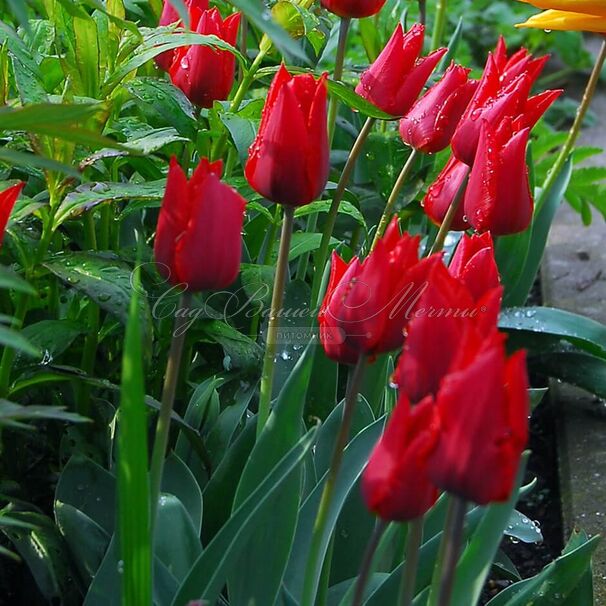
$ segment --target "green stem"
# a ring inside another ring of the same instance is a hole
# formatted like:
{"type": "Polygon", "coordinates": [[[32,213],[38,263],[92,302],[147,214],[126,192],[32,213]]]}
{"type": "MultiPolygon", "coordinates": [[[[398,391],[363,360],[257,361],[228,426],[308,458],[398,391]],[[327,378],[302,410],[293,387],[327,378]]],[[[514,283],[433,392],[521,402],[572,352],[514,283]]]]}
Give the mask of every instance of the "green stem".
{"type": "Polygon", "coordinates": [[[370,538],[365,551],[357,579],[352,606],[361,606],[363,602],[364,593],[372,568],[372,563],[381,538],[388,524],[383,520],[379,520],[370,538]]]}
{"type": "Polygon", "coordinates": [[[457,191],[455,197],[451,203],[439,229],[437,236],[430,250],[429,255],[439,252],[443,249],[446,237],[449,232],[455,217],[463,200],[468,181],[468,177],[466,177],[457,191]]]}
{"type": "Polygon", "coordinates": [[[455,576],[456,567],[458,562],[460,549],[463,536],[464,521],[466,512],[466,502],[462,499],[453,495],[449,504],[449,512],[447,516],[449,523],[445,530],[443,539],[444,543],[443,554],[443,558],[441,562],[441,575],[439,589],[438,606],[449,606],[453,589],[455,576]]]}
{"type": "Polygon", "coordinates": [[[410,521],[406,541],[405,557],[403,570],[399,604],[397,606],[411,606],[415,594],[417,573],[419,557],[419,551],[422,543],[423,531],[423,517],[410,521]]]}
{"type": "Polygon", "coordinates": [[[372,251],[381,237],[387,226],[400,193],[411,171],[419,152],[415,149],[413,149],[397,179],[391,192],[378,226],[371,248],[372,251]]]}
{"type": "Polygon", "coordinates": [[[419,20],[421,24],[425,25],[426,23],[426,0],[418,0],[419,10],[419,20]]]}
{"type": "Polygon", "coordinates": [[[310,548],[306,566],[301,606],[314,606],[317,590],[317,579],[323,563],[321,550],[333,496],[345,449],[349,439],[353,417],[366,363],[366,358],[362,353],[351,373],[344,406],[342,419],[332,456],[311,536],[310,548]]]}
{"type": "MultiPolygon", "coordinates": [[[[338,42],[333,75],[334,81],[339,82],[342,78],[345,54],[347,43],[347,36],[351,19],[342,17],[340,22],[338,42]]],[[[330,99],[328,115],[328,135],[329,147],[331,147],[334,134],[339,100],[336,95],[332,95],[330,99]]]]}
{"type": "Polygon", "coordinates": [[[330,243],[337,217],[340,204],[356,164],[358,158],[363,148],[365,142],[376,120],[373,118],[368,118],[359,133],[352,147],[336,188],[334,194],[331,206],[329,210],[324,228],[320,245],[315,257],[315,265],[316,271],[313,282],[311,304],[316,306],[324,267],[327,260],[330,243]]]}
{"type": "Polygon", "coordinates": [[[317,606],[326,606],[328,601],[328,596],[330,587],[330,576],[332,568],[332,561],[334,553],[335,537],[333,534],[329,543],[323,565],[319,583],[316,602],[317,606]]]}
{"type": "Polygon", "coordinates": [[[155,526],[166,452],[169,438],[171,414],[172,414],[186,332],[186,325],[188,321],[186,312],[190,305],[191,299],[191,293],[185,291],[181,296],[180,305],[175,318],[173,334],[165,374],[161,405],[157,420],[155,437],[151,461],[150,480],[151,502],[151,524],[153,530],[155,526]]]}
{"type": "Polygon", "coordinates": [[[284,214],[279,251],[268,323],[266,346],[261,379],[257,425],[257,437],[261,434],[269,416],[275,368],[276,340],[279,324],[279,316],[282,306],[289,265],[288,259],[294,221],[294,207],[284,205],[284,214]]]}
{"type": "Polygon", "coordinates": [[[436,10],[434,25],[431,42],[431,49],[434,50],[440,46],[444,33],[447,16],[447,0],[438,0],[436,10]]]}
{"type": "Polygon", "coordinates": [[[554,185],[562,170],[580,134],[583,123],[595,93],[606,58],[606,39],[604,39],[601,46],[590,77],[587,84],[581,103],[577,111],[575,119],[567,138],[554,163],[549,172],[543,185],[542,190],[536,202],[536,207],[535,214],[539,213],[545,201],[547,196],[554,185]]]}

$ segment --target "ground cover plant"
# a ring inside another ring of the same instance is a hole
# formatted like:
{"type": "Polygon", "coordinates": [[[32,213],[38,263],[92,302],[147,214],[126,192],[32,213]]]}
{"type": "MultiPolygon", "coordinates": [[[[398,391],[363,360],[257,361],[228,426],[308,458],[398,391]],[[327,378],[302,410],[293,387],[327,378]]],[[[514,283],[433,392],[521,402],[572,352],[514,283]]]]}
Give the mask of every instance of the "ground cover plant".
{"type": "Polygon", "coordinates": [[[537,487],[527,466],[530,419],[548,391],[528,377],[554,377],[606,398],[606,328],[593,320],[529,302],[554,216],[561,204],[570,204],[585,223],[606,218],[605,169],[582,164],[603,150],[576,145],[581,129],[592,122],[590,106],[606,57],[605,42],[595,57],[586,50],[584,32],[600,37],[606,32],[605,3],[593,0],[474,1],[334,0],[8,0],[0,5],[0,345],[0,604],[306,606],[593,605],[591,558],[599,540],[578,528],[549,565],[523,578],[515,563],[515,543],[540,543],[541,528],[515,507],[537,487]],[[585,94],[579,106],[564,90],[571,75],[586,78],[585,94]],[[497,580],[502,591],[487,595],[487,582],[497,580]]]}

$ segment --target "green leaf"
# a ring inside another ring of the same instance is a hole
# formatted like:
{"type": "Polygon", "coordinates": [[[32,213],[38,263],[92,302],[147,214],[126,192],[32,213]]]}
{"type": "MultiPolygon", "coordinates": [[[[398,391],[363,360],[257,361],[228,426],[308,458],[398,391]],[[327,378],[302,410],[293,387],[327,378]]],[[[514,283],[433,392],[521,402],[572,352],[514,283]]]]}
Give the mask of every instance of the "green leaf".
{"type": "MultiPolygon", "coordinates": [[[[125,326],[128,320],[130,300],[133,288],[131,268],[126,265],[115,255],[84,252],[77,252],[57,255],[44,263],[45,267],[67,284],[88,296],[103,309],[117,317],[125,326]]],[[[139,289],[138,306],[142,333],[146,341],[150,338],[151,324],[151,316],[145,291],[140,285],[139,289]]]]}
{"type": "Polygon", "coordinates": [[[3,527],[2,531],[10,540],[21,557],[26,563],[38,587],[47,601],[58,601],[62,603],[74,603],[78,593],[75,584],[71,580],[65,543],[51,519],[39,513],[14,511],[10,514],[14,519],[27,523],[34,528],[3,527]]]}
{"type": "Polygon", "coordinates": [[[72,177],[80,181],[82,175],[75,167],[41,156],[4,147],[0,149],[0,161],[8,164],[12,166],[19,166],[27,169],[36,168],[55,171],[59,173],[63,173],[72,177]]]}
{"type": "Polygon", "coordinates": [[[202,523],[202,494],[194,476],[187,466],[175,453],[171,453],[167,458],[165,462],[161,488],[161,492],[170,494],[176,496],[182,504],[191,520],[196,536],[199,536],[202,523]]]}
{"type": "Polygon", "coordinates": [[[77,217],[102,203],[114,203],[126,201],[130,202],[123,211],[122,216],[129,214],[132,206],[139,210],[143,207],[159,207],[166,187],[166,179],[142,183],[122,183],[106,182],[88,183],[80,186],[66,196],[56,212],[54,225],[55,229],[67,220],[77,217]],[[136,204],[140,201],[144,204],[136,204]]]}
{"type": "MultiPolygon", "coordinates": [[[[381,434],[385,419],[381,418],[369,426],[355,437],[345,449],[340,473],[335,486],[333,498],[327,516],[327,520],[322,540],[318,568],[313,572],[316,589],[319,581],[323,561],[326,555],[329,543],[340,513],[347,497],[355,485],[365,466],[371,451],[381,434]]],[[[317,511],[327,474],[325,474],[301,507],[294,543],[285,578],[285,586],[296,599],[300,599],[302,593],[306,564],[309,552],[312,533],[317,511]]]]}
{"type": "Polygon", "coordinates": [[[22,331],[23,336],[43,354],[43,359],[44,363],[49,363],[66,351],[77,337],[87,332],[83,325],[72,320],[66,319],[59,320],[43,320],[26,326],[22,331]]]}
{"type": "MultiPolygon", "coordinates": [[[[329,200],[323,200],[321,201],[317,201],[298,208],[295,212],[295,217],[299,217],[306,216],[310,214],[328,212],[333,202],[329,200]]],[[[362,213],[350,202],[343,200],[339,206],[339,213],[347,215],[351,217],[363,227],[366,229],[366,222],[362,213]]]]}
{"type": "Polygon", "coordinates": [[[64,422],[81,423],[89,420],[75,413],[67,412],[63,407],[30,405],[23,406],[0,398],[0,427],[10,427],[26,429],[31,427],[25,423],[40,420],[56,420],[64,422]]]}
{"type": "Polygon", "coordinates": [[[14,349],[32,357],[39,357],[41,354],[40,350],[18,331],[7,327],[0,324],[0,345],[14,349]]]}
{"type": "Polygon", "coordinates": [[[598,536],[588,539],[585,533],[574,533],[561,556],[546,567],[536,576],[510,586],[491,600],[487,606],[526,606],[530,604],[534,606],[550,606],[555,603],[573,606],[589,606],[590,602],[570,602],[566,601],[590,572],[591,558],[600,540],[598,536]]]}
{"type": "Polygon", "coordinates": [[[169,82],[149,77],[141,77],[125,84],[126,89],[135,97],[143,111],[153,117],[159,118],[176,129],[180,135],[193,138],[196,128],[195,108],[181,91],[169,82]]]}
{"type": "Polygon", "coordinates": [[[539,527],[535,523],[522,513],[514,509],[505,530],[504,534],[526,543],[537,543],[542,541],[543,537],[539,527]]]}
{"type": "Polygon", "coordinates": [[[580,315],[558,309],[544,307],[504,308],[499,319],[499,327],[504,330],[511,331],[521,331],[541,334],[564,339],[579,348],[592,354],[606,359],[606,326],[600,323],[580,315]]]}
{"type": "MultiPolygon", "coordinates": [[[[163,494],[160,498],[158,509],[158,520],[156,526],[154,542],[154,554],[166,567],[178,582],[182,582],[188,572],[201,553],[202,549],[198,534],[183,503],[176,496],[163,494]]],[[[132,601],[122,602],[128,604],[143,604],[143,602],[132,601]]],[[[133,509],[134,515],[137,515],[137,511],[133,509]]],[[[125,560],[124,572],[126,572],[126,562],[125,560]]],[[[149,600],[144,604],[149,605],[149,600]]]]}
{"type": "Polygon", "coordinates": [[[31,295],[36,295],[36,291],[29,283],[7,267],[0,266],[0,289],[7,289],[13,291],[31,295]]]}
{"type": "Polygon", "coordinates": [[[96,22],[88,14],[84,13],[84,15],[73,18],[73,26],[75,38],[75,54],[76,64],[78,68],[83,86],[82,94],[87,97],[96,98],[98,93],[99,83],[99,61],[100,57],[96,22]]]}
{"type": "Polygon", "coordinates": [[[147,466],[148,456],[147,433],[148,429],[147,412],[144,400],[145,396],[139,297],[140,289],[140,275],[138,270],[134,276],[134,280],[124,346],[117,439],[118,457],[117,465],[118,527],[120,559],[123,563],[121,579],[121,592],[123,603],[135,606],[147,606],[151,603],[152,587],[152,554],[150,508],[150,486],[147,466]]]}
{"type": "Polygon", "coordinates": [[[261,364],[262,351],[261,347],[254,341],[225,322],[217,320],[211,320],[201,323],[201,328],[206,338],[212,342],[220,344],[224,351],[226,358],[229,358],[229,368],[256,368],[261,364]]]}
{"type": "Polygon", "coordinates": [[[285,30],[276,23],[270,12],[263,3],[260,3],[255,0],[230,0],[231,4],[243,12],[247,19],[269,37],[276,47],[282,54],[287,53],[307,63],[308,59],[301,47],[293,40],[285,30]]]}
{"type": "Polygon", "coordinates": [[[244,60],[240,52],[223,40],[214,35],[205,35],[194,33],[173,33],[157,35],[147,40],[145,44],[139,47],[136,51],[127,61],[122,64],[108,77],[103,86],[101,94],[106,96],[132,72],[164,52],[183,46],[199,45],[212,47],[233,53],[240,61],[244,60]]]}
{"type": "Polygon", "coordinates": [[[532,232],[528,252],[524,264],[524,268],[518,280],[504,296],[504,307],[522,306],[526,301],[531,288],[535,280],[542,259],[550,228],[556,212],[560,205],[569,183],[572,173],[572,162],[569,158],[550,191],[542,193],[540,198],[543,202],[541,209],[537,207],[532,225],[532,232]]]}
{"type": "Polygon", "coordinates": [[[395,120],[394,116],[387,114],[343,84],[332,80],[328,80],[327,85],[330,93],[336,96],[350,108],[358,111],[366,116],[384,120],[395,120]]]}
{"type": "Polygon", "coordinates": [[[79,510],[68,504],[57,502],[55,506],[55,514],[57,525],[67,544],[80,575],[85,585],[90,584],[100,565],[110,541],[110,535],[89,517],[79,510]]]}
{"type": "Polygon", "coordinates": [[[518,498],[526,467],[528,453],[526,453],[520,462],[516,484],[508,501],[504,503],[498,503],[492,504],[486,508],[486,512],[462,554],[457,569],[451,601],[451,606],[475,606],[478,602],[487,576],[502,539],[503,533],[508,524],[518,498]]]}
{"type": "MultiPolygon", "coordinates": [[[[232,604],[246,606],[250,600],[259,604],[273,604],[277,598],[293,541],[299,506],[300,475],[294,473],[289,481],[284,483],[274,496],[270,507],[281,514],[268,526],[260,526],[249,537],[236,566],[237,571],[229,577],[229,593],[232,604]],[[262,559],[265,563],[262,574],[254,564],[262,559]]],[[[233,508],[234,512],[247,500],[261,482],[300,439],[304,427],[302,418],[307,386],[310,379],[314,348],[316,343],[312,341],[284,384],[265,427],[250,455],[248,462],[243,471],[234,500],[233,508]]]]}
{"type": "Polygon", "coordinates": [[[316,430],[312,429],[299,441],[255,489],[249,497],[232,515],[203,552],[180,587],[171,606],[186,606],[190,600],[203,599],[212,604],[216,601],[229,573],[240,555],[250,533],[257,527],[270,527],[275,519],[275,511],[271,506],[274,502],[274,497],[299,469],[314,442],[316,430]]]}

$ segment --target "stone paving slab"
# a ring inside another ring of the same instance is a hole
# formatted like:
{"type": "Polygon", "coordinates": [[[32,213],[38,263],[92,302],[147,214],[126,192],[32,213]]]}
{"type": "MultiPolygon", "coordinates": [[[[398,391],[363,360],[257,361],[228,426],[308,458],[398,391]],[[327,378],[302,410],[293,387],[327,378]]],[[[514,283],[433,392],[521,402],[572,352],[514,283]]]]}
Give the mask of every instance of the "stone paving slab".
{"type": "MultiPolygon", "coordinates": [[[[558,409],[558,448],[565,541],[574,527],[582,528],[591,535],[600,534],[604,537],[594,557],[594,605],[606,606],[606,418],[595,413],[596,404],[593,396],[573,387],[553,382],[551,396],[558,409]]],[[[579,215],[565,203],[557,215],[549,238],[542,270],[544,304],[584,315],[606,324],[606,224],[599,213],[594,213],[594,222],[589,228],[583,226],[579,215]]],[[[594,101],[592,108],[599,122],[583,133],[580,144],[606,147],[606,90],[602,89],[594,101]]],[[[594,165],[606,165],[606,154],[591,160],[594,165]]]]}

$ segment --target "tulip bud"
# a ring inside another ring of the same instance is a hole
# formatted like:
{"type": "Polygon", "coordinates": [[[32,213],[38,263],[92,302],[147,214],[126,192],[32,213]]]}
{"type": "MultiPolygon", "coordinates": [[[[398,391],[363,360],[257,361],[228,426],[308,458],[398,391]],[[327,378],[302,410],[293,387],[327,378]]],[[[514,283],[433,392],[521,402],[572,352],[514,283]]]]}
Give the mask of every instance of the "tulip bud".
{"type": "Polygon", "coordinates": [[[427,93],[416,102],[412,108],[400,122],[400,134],[404,142],[423,153],[433,153],[443,150],[448,146],[459,121],[469,102],[477,86],[477,81],[468,80],[468,74],[470,70],[457,65],[453,62],[440,81],[431,87],[427,93]]]}
{"type": "MultiPolygon", "coordinates": [[[[169,72],[172,83],[183,91],[190,101],[201,107],[210,108],[214,101],[227,99],[233,85],[235,72],[235,57],[232,52],[201,45],[193,45],[176,49],[175,57],[169,72]]],[[[202,13],[195,29],[196,33],[208,35],[214,35],[233,46],[236,44],[241,14],[236,12],[223,20],[218,10],[214,8],[202,13]]]]}
{"type": "Polygon", "coordinates": [[[402,25],[398,24],[388,43],[371,66],[363,73],[355,90],[361,96],[383,111],[394,116],[403,116],[409,111],[423,88],[427,80],[447,49],[439,49],[419,59],[423,46],[425,27],[417,23],[404,35],[402,25]]]}
{"type": "Polygon", "coordinates": [[[6,228],[13,208],[25,184],[26,183],[21,182],[0,192],[0,248],[2,245],[6,228]]]}
{"type": "Polygon", "coordinates": [[[524,48],[508,58],[504,40],[500,37],[496,50],[489,54],[484,72],[479,84],[457,127],[452,140],[453,154],[460,160],[471,166],[476,155],[482,124],[488,121],[495,129],[497,124],[509,124],[511,128],[510,136],[525,128],[532,128],[548,108],[563,91],[557,90],[550,90],[529,99],[530,90],[543,69],[548,57],[533,58],[524,48]]]}
{"type": "MultiPolygon", "coordinates": [[[[464,187],[470,170],[467,165],[452,156],[434,182],[428,189],[426,196],[421,203],[427,216],[437,225],[441,225],[451,205],[462,187],[464,187]]],[[[470,227],[464,212],[464,204],[460,202],[451,225],[451,231],[465,231],[470,227]]],[[[459,194],[465,196],[464,191],[459,194]]]]}
{"type": "MultiPolygon", "coordinates": [[[[209,6],[209,0],[185,0],[185,4],[188,11],[190,29],[195,31],[201,15],[209,6]]],[[[164,4],[162,14],[159,23],[160,26],[167,26],[176,23],[182,26],[181,18],[178,12],[174,7],[171,0],[164,0],[164,4]]],[[[157,66],[164,71],[168,72],[174,60],[175,54],[175,49],[160,54],[155,59],[157,66]]]]}
{"type": "Polygon", "coordinates": [[[400,348],[404,339],[404,330],[426,285],[426,276],[433,264],[441,261],[438,255],[419,261],[418,255],[419,239],[406,234],[400,235],[397,220],[393,219],[383,238],[379,240],[375,248],[362,263],[356,257],[347,265],[333,252],[331,276],[326,294],[319,313],[320,337],[328,357],[342,363],[352,363],[361,354],[374,355],[400,348]]]}
{"type": "Polygon", "coordinates": [[[331,12],[343,18],[363,18],[371,16],[379,12],[387,0],[322,0],[322,6],[331,12]]]}
{"type": "Polygon", "coordinates": [[[491,231],[493,235],[506,235],[521,232],[527,228],[532,218],[533,210],[533,198],[530,189],[526,159],[526,149],[530,132],[529,128],[524,129],[505,142],[489,123],[485,122],[481,131],[477,157],[471,170],[464,201],[464,213],[469,223],[478,232],[491,231]]]}
{"type": "Polygon", "coordinates": [[[268,92],[257,136],[249,150],[249,157],[245,167],[245,175],[252,188],[265,197],[277,203],[293,206],[300,206],[312,202],[322,194],[328,178],[329,166],[329,150],[327,128],[327,101],[326,73],[316,80],[310,73],[292,76],[282,64],[274,78],[268,92]]]}
{"type": "Polygon", "coordinates": [[[463,283],[476,301],[489,291],[499,286],[500,282],[497,264],[494,255],[494,247],[492,238],[489,232],[483,234],[470,236],[465,233],[459,242],[448,268],[451,275],[463,283]]]}
{"type": "Polygon", "coordinates": [[[435,449],[429,458],[428,475],[438,487],[480,505],[508,500],[512,492],[522,453],[527,442],[529,406],[527,373],[524,352],[518,352],[507,359],[503,339],[493,338],[486,342],[476,353],[471,363],[465,368],[444,378],[436,399],[440,424],[440,434],[435,449]]]}
{"type": "Polygon", "coordinates": [[[427,466],[429,456],[437,443],[439,431],[439,424],[434,403],[429,398],[413,408],[405,396],[401,396],[388,422],[384,433],[373,450],[362,476],[362,491],[367,507],[385,521],[409,521],[422,516],[434,505],[439,492],[429,478],[427,466]]]}
{"type": "Polygon", "coordinates": [[[155,258],[159,273],[172,285],[180,286],[193,291],[222,289],[228,287],[237,277],[240,265],[242,240],[241,235],[246,202],[235,190],[221,181],[222,161],[212,163],[203,158],[189,181],[173,156],[170,165],[165,193],[159,216],[154,246],[155,258]]]}

